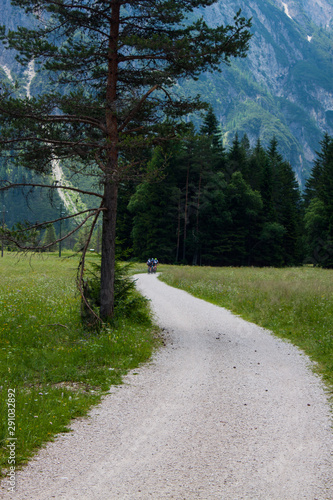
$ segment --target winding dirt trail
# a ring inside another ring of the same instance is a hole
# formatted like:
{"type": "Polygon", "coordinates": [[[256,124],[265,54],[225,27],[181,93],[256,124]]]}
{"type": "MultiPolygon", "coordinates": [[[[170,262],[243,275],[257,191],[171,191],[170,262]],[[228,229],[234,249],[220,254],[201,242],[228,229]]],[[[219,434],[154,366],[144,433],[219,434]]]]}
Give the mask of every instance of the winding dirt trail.
{"type": "Polygon", "coordinates": [[[3,490],[2,498],[41,500],[95,500],[161,500],[165,499],[186,500],[239,500],[243,499],[268,500],[333,500],[333,436],[328,403],[320,379],[311,373],[308,359],[291,345],[273,337],[270,333],[233,315],[227,311],[192,297],[184,292],[169,287],[151,275],[138,275],[137,287],[150,299],[157,319],[166,332],[166,346],[155,355],[153,361],[127,376],[125,385],[112,389],[102,403],[91,411],[90,418],[74,421],[72,433],[62,435],[38,454],[25,469],[17,474],[17,492],[12,496],[3,490]]]}

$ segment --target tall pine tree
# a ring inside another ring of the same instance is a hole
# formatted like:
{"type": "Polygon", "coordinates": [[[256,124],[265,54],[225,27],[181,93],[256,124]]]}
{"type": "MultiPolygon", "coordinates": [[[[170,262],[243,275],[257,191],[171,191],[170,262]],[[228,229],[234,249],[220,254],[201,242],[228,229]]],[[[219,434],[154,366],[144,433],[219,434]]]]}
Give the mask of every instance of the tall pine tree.
{"type": "MultiPolygon", "coordinates": [[[[99,175],[102,192],[101,204],[92,214],[94,226],[99,215],[103,214],[100,315],[104,320],[113,316],[114,307],[115,252],[118,185],[130,171],[139,168],[136,157],[137,149],[160,138],[160,121],[166,115],[175,120],[202,107],[199,97],[187,98],[178,94],[175,84],[179,78],[197,78],[201,72],[219,70],[221,62],[228,62],[232,56],[244,57],[248,48],[250,22],[237,13],[232,26],[208,27],[202,18],[193,19],[193,10],[214,4],[214,0],[144,0],[137,2],[130,0],[80,0],[76,2],[47,0],[13,0],[13,4],[36,16],[36,28],[31,30],[20,28],[16,31],[2,30],[2,38],[8,48],[18,51],[20,61],[25,64],[34,60],[38,71],[46,71],[50,83],[37,98],[13,98],[13,89],[4,87],[0,100],[0,122],[3,148],[15,148],[18,162],[41,172],[50,172],[52,161],[69,157],[81,163],[86,172],[99,175]]],[[[175,123],[163,129],[163,133],[174,133],[175,123]]]]}

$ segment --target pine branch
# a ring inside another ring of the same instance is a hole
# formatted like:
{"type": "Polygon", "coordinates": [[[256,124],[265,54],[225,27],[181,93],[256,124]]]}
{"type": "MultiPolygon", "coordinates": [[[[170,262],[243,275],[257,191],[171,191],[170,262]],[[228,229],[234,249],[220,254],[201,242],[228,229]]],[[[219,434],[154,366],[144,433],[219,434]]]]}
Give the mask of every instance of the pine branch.
{"type": "MultiPolygon", "coordinates": [[[[2,237],[5,241],[9,241],[13,243],[22,250],[27,250],[39,251],[46,250],[56,244],[63,241],[73,234],[85,224],[89,219],[89,218],[93,216],[98,212],[98,219],[99,214],[102,209],[98,209],[91,213],[76,227],[61,238],[59,238],[46,245],[38,246],[23,246],[17,239],[10,235],[12,233],[8,231],[4,232],[2,237]]],[[[64,220],[70,217],[64,217],[64,218],[35,225],[27,228],[23,230],[15,231],[15,233],[20,233],[28,231],[60,220],[64,220]]],[[[74,216],[79,215],[78,213],[74,216]]]]}
{"type": "Polygon", "coordinates": [[[118,129],[118,133],[122,132],[127,125],[129,123],[139,110],[145,101],[146,101],[150,94],[152,94],[158,87],[158,85],[156,85],[147,91],[145,95],[141,98],[137,104],[131,111],[125,120],[123,120],[122,124],[118,129]]]}
{"type": "MultiPolygon", "coordinates": [[[[0,186],[0,191],[3,191],[8,190],[13,188],[24,187],[38,187],[52,189],[62,189],[74,191],[84,195],[97,196],[95,197],[103,198],[103,196],[102,195],[95,192],[92,192],[83,190],[69,186],[57,185],[59,184],[50,185],[31,183],[11,183],[5,186],[1,187],[0,186]]],[[[3,182],[9,182],[7,181],[1,181],[0,179],[0,184],[3,182]]]]}
{"type": "MultiPolygon", "coordinates": [[[[85,213],[90,212],[102,211],[105,209],[101,208],[99,209],[89,209],[84,211],[78,212],[72,215],[67,216],[63,216],[53,220],[34,224],[34,225],[26,227],[26,228],[14,231],[16,232],[14,233],[22,233],[35,229],[39,228],[43,228],[48,225],[53,224],[57,222],[62,221],[69,219],[74,218],[85,213]]],[[[10,236],[11,231],[7,230],[7,234],[10,236]]],[[[53,245],[54,244],[61,240],[53,241],[53,245]]],[[[86,220],[92,215],[90,215],[84,220],[86,220]]],[[[78,227],[82,226],[81,222],[78,227]]],[[[74,232],[78,229],[76,228],[73,232],[74,232]]],[[[66,238],[61,238],[63,239],[67,239],[67,235],[66,238]]],[[[72,232],[68,234],[72,234],[72,232]]]]}

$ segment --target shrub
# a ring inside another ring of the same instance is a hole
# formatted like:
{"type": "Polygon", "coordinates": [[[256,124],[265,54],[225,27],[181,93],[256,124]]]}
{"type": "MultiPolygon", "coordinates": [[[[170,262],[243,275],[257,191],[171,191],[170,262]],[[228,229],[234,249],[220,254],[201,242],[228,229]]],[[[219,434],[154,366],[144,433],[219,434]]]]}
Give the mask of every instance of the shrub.
{"type": "MultiPolygon", "coordinates": [[[[115,275],[115,307],[114,316],[112,321],[115,322],[120,318],[135,318],[144,321],[148,321],[147,306],[147,300],[138,293],[135,288],[135,282],[131,275],[132,263],[122,263],[116,260],[115,275]]],[[[86,275],[84,282],[84,296],[89,305],[89,308],[85,301],[81,298],[81,317],[83,322],[88,326],[92,325],[96,326],[96,317],[93,315],[92,310],[98,317],[100,305],[100,282],[101,266],[100,259],[98,263],[90,263],[86,275]]]]}

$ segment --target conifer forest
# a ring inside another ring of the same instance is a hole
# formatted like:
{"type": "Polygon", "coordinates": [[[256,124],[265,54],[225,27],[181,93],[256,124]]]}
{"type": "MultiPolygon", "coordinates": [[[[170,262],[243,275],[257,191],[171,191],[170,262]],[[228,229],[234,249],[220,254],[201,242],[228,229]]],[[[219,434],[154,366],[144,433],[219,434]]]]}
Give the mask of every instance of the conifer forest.
{"type": "Polygon", "coordinates": [[[222,145],[217,121],[213,111],[208,110],[199,133],[195,134],[191,124],[188,130],[194,132],[179,142],[175,140],[152,152],[150,162],[158,173],[155,180],[134,185],[124,185],[121,191],[121,207],[118,223],[119,246],[122,250],[130,249],[131,255],[141,260],[156,256],[161,262],[195,265],[226,266],[273,266],[277,267],[309,264],[333,267],[333,196],[333,139],[325,134],[311,174],[303,191],[296,180],[292,166],[280,155],[277,140],[273,138],[268,148],[262,147],[260,140],[251,148],[247,136],[240,137],[236,134],[231,147],[227,151],[222,145]]]}

